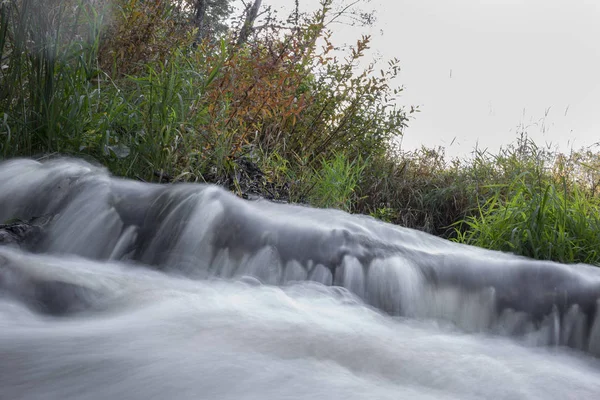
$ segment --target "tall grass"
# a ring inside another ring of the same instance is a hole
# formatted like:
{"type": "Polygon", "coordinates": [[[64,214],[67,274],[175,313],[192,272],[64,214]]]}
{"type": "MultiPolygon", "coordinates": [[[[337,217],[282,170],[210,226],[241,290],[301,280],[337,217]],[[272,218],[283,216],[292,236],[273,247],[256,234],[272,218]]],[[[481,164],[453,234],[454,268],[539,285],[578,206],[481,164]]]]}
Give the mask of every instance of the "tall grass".
{"type": "Polygon", "coordinates": [[[600,230],[599,205],[597,199],[586,197],[577,186],[568,190],[566,182],[559,186],[555,184],[537,185],[528,184],[525,177],[521,177],[506,187],[497,187],[494,195],[479,207],[478,215],[467,218],[464,222],[469,228],[464,231],[458,231],[457,241],[482,247],[509,252],[537,259],[554,260],[567,263],[579,263],[600,264],[600,230]]]}
{"type": "Polygon", "coordinates": [[[481,167],[475,162],[467,164],[446,160],[443,149],[429,149],[423,148],[415,151],[405,152],[398,149],[383,156],[373,157],[365,170],[357,189],[358,195],[355,210],[382,218],[390,222],[446,237],[453,235],[455,230],[449,226],[459,219],[464,218],[476,204],[476,193],[479,180],[483,180],[479,171],[481,167]]]}
{"type": "Polygon", "coordinates": [[[65,152],[76,151],[87,144],[89,128],[94,125],[97,112],[96,106],[101,95],[94,81],[98,73],[95,61],[98,48],[100,17],[82,3],[50,2],[42,4],[36,0],[9,1],[2,2],[0,22],[0,43],[2,62],[0,77],[0,108],[3,124],[0,133],[1,153],[5,158],[10,154],[29,154],[37,152],[65,152]],[[75,7],[74,12],[68,5],[75,7]]]}
{"type": "Polygon", "coordinates": [[[212,84],[222,65],[225,52],[223,48],[213,64],[206,64],[196,56],[191,56],[181,49],[176,49],[170,60],[147,65],[144,75],[128,77],[128,82],[134,85],[128,89],[127,103],[130,109],[129,120],[126,125],[121,127],[127,134],[127,146],[132,149],[132,157],[136,158],[135,169],[138,174],[150,178],[156,171],[180,179],[193,172],[195,177],[200,176],[209,168],[208,163],[221,169],[228,154],[227,141],[223,136],[217,138],[211,137],[202,131],[202,127],[210,124],[208,113],[209,104],[204,100],[207,88],[212,84]],[[211,147],[210,157],[206,157],[203,150],[211,147]]]}
{"type": "MultiPolygon", "coordinates": [[[[49,153],[88,155],[110,166],[115,173],[150,180],[160,171],[170,176],[183,175],[190,170],[207,169],[206,165],[192,165],[195,154],[202,154],[211,138],[203,136],[197,129],[207,122],[207,104],[203,96],[223,65],[224,49],[211,49],[217,56],[207,62],[201,53],[193,54],[172,44],[170,58],[149,61],[134,75],[112,75],[99,67],[99,53],[105,36],[104,12],[83,0],[54,0],[46,4],[36,0],[6,0],[0,6],[0,53],[2,62],[0,73],[0,153],[3,157],[49,153]]],[[[209,157],[216,164],[223,157],[209,157]]],[[[124,2],[124,10],[135,2],[124,2]]],[[[134,26],[120,28],[134,30],[134,26]]],[[[220,138],[212,143],[218,145],[220,138]]]]}
{"type": "Polygon", "coordinates": [[[309,198],[312,204],[320,207],[335,208],[341,209],[347,211],[351,210],[356,201],[356,195],[355,191],[361,178],[363,172],[368,163],[360,158],[351,161],[346,154],[339,151],[332,160],[323,160],[322,164],[320,168],[313,177],[313,183],[309,189],[309,198]]]}
{"type": "Polygon", "coordinates": [[[537,259],[553,260],[568,263],[580,262],[600,265],[600,218],[599,214],[600,200],[595,193],[595,188],[588,180],[595,172],[588,167],[594,159],[589,152],[573,152],[567,155],[541,148],[522,134],[514,144],[488,159],[493,167],[479,191],[484,195],[477,198],[477,204],[472,214],[454,224],[456,241],[496,250],[505,251],[537,259]]]}

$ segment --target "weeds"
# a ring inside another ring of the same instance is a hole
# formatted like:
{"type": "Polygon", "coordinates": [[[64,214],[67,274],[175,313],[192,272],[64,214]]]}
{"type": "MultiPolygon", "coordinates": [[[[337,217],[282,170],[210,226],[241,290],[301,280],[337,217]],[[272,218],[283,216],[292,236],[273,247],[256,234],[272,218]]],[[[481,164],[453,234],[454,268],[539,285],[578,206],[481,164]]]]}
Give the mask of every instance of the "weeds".
{"type": "Polygon", "coordinates": [[[313,204],[319,207],[337,208],[343,210],[350,211],[355,201],[355,191],[361,178],[363,172],[368,164],[359,157],[351,162],[344,153],[337,153],[332,160],[323,160],[320,170],[316,171],[312,179],[313,183],[309,189],[309,198],[313,204]]]}
{"type": "Polygon", "coordinates": [[[600,263],[600,255],[598,249],[600,245],[600,221],[598,217],[598,205],[595,199],[586,198],[578,188],[568,190],[565,181],[562,185],[548,184],[544,186],[527,184],[525,175],[507,187],[497,188],[496,193],[480,206],[477,216],[470,217],[465,222],[469,229],[458,233],[457,241],[482,247],[515,253],[537,259],[553,260],[570,263],[580,262],[594,264],[600,263]],[[503,196],[500,189],[506,189],[508,196],[503,196]]]}

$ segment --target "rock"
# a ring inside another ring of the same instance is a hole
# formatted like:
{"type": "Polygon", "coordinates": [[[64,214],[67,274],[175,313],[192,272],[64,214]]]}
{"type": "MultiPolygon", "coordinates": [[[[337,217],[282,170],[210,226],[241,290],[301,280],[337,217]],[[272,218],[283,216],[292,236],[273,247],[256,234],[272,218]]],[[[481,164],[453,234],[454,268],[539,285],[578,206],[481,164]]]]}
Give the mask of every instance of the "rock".
{"type": "Polygon", "coordinates": [[[36,240],[42,232],[44,227],[51,221],[52,217],[48,216],[42,217],[35,217],[28,221],[24,221],[17,219],[4,224],[0,224],[0,245],[10,245],[20,247],[26,243],[30,243],[36,240]]]}
{"type": "Polygon", "coordinates": [[[278,185],[270,181],[264,172],[259,168],[257,164],[245,157],[241,157],[235,160],[236,167],[235,182],[230,182],[229,188],[232,192],[241,191],[241,197],[245,199],[252,200],[266,199],[267,200],[280,203],[290,203],[290,189],[288,181],[278,185]]]}
{"type": "Polygon", "coordinates": [[[56,279],[39,277],[32,274],[25,269],[19,268],[19,265],[12,263],[5,257],[0,256],[0,298],[9,298],[19,301],[33,311],[50,316],[64,316],[90,310],[105,297],[97,291],[79,284],[56,279]]]}

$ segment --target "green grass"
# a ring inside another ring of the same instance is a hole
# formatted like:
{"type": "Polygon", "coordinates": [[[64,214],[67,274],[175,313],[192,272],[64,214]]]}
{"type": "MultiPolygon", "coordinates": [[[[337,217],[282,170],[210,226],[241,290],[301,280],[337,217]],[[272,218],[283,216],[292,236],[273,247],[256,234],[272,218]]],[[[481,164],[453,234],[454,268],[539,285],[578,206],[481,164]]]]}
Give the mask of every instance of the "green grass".
{"type": "Polygon", "coordinates": [[[351,161],[343,152],[335,154],[333,159],[323,161],[319,170],[315,172],[312,178],[313,183],[309,188],[309,198],[311,203],[317,207],[334,208],[350,211],[355,203],[356,190],[362,174],[368,163],[359,157],[351,161]]]}
{"type": "Polygon", "coordinates": [[[539,185],[528,184],[524,176],[509,185],[495,188],[495,193],[491,196],[479,207],[477,215],[468,218],[463,222],[468,228],[457,232],[457,241],[481,247],[510,252],[536,259],[553,260],[568,263],[579,263],[600,264],[600,219],[597,199],[586,197],[577,186],[568,189],[565,181],[559,186],[552,183],[539,185]]]}

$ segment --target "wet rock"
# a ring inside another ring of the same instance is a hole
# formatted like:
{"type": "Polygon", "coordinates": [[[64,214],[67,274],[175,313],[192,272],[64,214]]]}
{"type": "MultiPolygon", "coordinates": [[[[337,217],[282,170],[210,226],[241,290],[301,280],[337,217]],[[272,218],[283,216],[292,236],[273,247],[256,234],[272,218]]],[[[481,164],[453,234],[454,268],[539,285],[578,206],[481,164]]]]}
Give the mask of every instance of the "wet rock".
{"type": "MultiPolygon", "coordinates": [[[[293,183],[289,181],[276,183],[272,181],[266,173],[250,158],[241,156],[234,159],[231,164],[232,168],[230,173],[220,173],[215,166],[207,173],[203,177],[206,183],[213,184],[224,188],[247,200],[266,200],[279,203],[290,203],[290,190],[293,183]]],[[[169,174],[162,170],[155,170],[153,174],[156,182],[161,183],[180,183],[184,182],[169,174]]],[[[138,177],[138,180],[145,181],[138,177]]]]}
{"type": "Polygon", "coordinates": [[[66,315],[85,311],[90,309],[97,303],[97,299],[101,297],[99,293],[83,286],[67,282],[55,280],[48,281],[40,280],[33,280],[29,282],[32,286],[31,297],[24,299],[33,309],[41,313],[56,316],[66,315]]]}
{"type": "Polygon", "coordinates": [[[20,247],[26,244],[30,244],[38,239],[41,235],[45,226],[49,223],[52,218],[48,215],[43,217],[35,217],[28,221],[24,221],[16,219],[4,224],[0,224],[0,245],[10,245],[20,247]]]}
{"type": "Polygon", "coordinates": [[[256,200],[265,199],[273,202],[286,203],[290,203],[290,182],[278,183],[272,182],[264,171],[262,171],[258,165],[249,158],[245,157],[238,157],[234,162],[233,174],[225,177],[213,177],[209,176],[208,182],[224,187],[232,192],[237,194],[243,198],[249,200],[256,200]]]}
{"type": "Polygon", "coordinates": [[[6,258],[0,256],[0,298],[10,298],[22,303],[32,310],[42,314],[54,316],[63,316],[91,309],[104,297],[97,291],[81,285],[57,279],[47,279],[33,275],[13,264],[6,258]]]}

